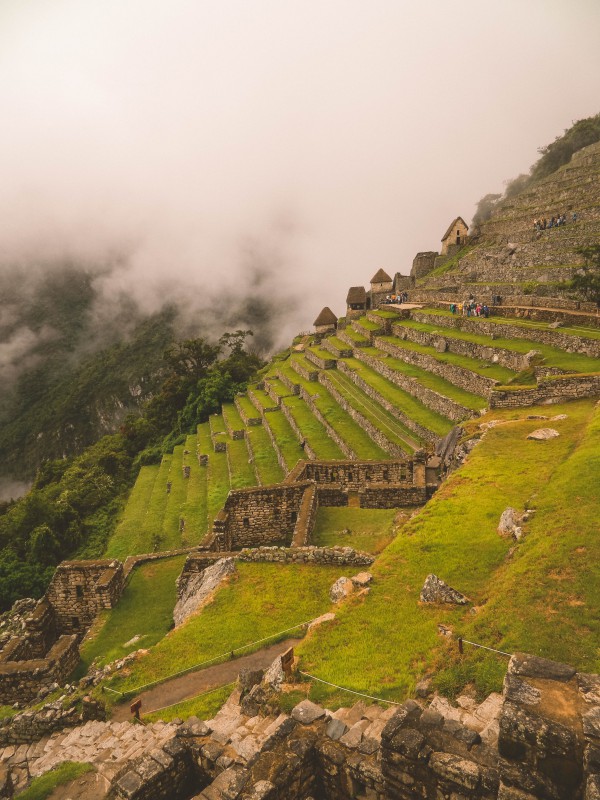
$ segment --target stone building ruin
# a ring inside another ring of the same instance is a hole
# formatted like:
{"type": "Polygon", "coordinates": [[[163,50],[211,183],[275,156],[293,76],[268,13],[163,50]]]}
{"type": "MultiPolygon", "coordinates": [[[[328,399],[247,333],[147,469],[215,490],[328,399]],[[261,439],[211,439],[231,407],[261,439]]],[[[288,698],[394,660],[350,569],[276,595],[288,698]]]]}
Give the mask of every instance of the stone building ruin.
{"type": "Polygon", "coordinates": [[[313,323],[318,334],[326,334],[335,332],[337,325],[337,318],[329,307],[324,307],[319,314],[313,323]]]}
{"type": "Polygon", "coordinates": [[[46,593],[38,602],[30,616],[25,620],[23,633],[9,641],[0,653],[0,704],[11,704],[16,701],[31,702],[42,688],[64,683],[79,661],[79,642],[101,609],[114,608],[124,588],[123,564],[115,560],[62,562],[57,568],[46,593]]]}
{"type": "Polygon", "coordinates": [[[467,243],[469,227],[459,215],[449,226],[441,241],[442,245],[440,255],[452,255],[467,243]]]}

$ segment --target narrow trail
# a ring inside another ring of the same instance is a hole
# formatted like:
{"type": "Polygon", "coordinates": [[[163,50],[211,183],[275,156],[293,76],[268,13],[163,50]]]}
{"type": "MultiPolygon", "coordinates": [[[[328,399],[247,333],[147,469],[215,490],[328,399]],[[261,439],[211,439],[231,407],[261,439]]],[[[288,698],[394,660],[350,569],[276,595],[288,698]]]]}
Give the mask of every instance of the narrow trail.
{"type": "Polygon", "coordinates": [[[301,640],[296,638],[290,638],[252,653],[169,680],[115,706],[111,719],[115,721],[125,721],[131,718],[129,707],[134,700],[142,699],[141,716],[194,697],[199,694],[235,681],[241,669],[263,669],[269,666],[277,656],[301,640]]]}

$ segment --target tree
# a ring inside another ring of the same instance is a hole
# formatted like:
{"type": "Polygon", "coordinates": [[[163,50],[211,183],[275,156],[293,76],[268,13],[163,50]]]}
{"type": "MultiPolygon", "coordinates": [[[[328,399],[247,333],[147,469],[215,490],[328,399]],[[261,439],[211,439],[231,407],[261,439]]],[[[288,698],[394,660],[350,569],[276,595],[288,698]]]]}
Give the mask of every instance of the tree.
{"type": "Polygon", "coordinates": [[[472,222],[472,227],[477,228],[484,222],[488,220],[502,196],[501,194],[487,194],[479,200],[472,222]]]}
{"type": "Polygon", "coordinates": [[[165,360],[175,374],[185,378],[189,377],[198,380],[206,374],[207,369],[215,363],[221,350],[221,344],[213,345],[203,338],[197,338],[175,343],[165,351],[165,360]]]}
{"type": "Polygon", "coordinates": [[[585,263],[569,282],[569,289],[581,295],[590,302],[594,302],[600,308],[600,244],[586,247],[580,248],[576,251],[584,257],[585,263]]]}

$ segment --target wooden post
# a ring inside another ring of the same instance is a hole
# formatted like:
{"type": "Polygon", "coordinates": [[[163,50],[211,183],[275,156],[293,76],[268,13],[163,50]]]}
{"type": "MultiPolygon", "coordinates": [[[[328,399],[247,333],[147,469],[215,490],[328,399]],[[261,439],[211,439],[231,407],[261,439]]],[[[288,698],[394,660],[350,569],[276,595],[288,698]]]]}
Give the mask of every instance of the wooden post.
{"type": "Polygon", "coordinates": [[[462,637],[458,637],[458,641],[459,653],[462,654],[463,654],[464,651],[463,646],[463,641],[462,637]]]}
{"type": "Polygon", "coordinates": [[[293,668],[294,656],[294,650],[292,646],[281,655],[281,663],[283,671],[287,681],[291,678],[293,668]]]}
{"type": "Polygon", "coordinates": [[[136,720],[140,720],[140,710],[142,706],[142,700],[138,699],[130,705],[130,711],[136,720]]]}

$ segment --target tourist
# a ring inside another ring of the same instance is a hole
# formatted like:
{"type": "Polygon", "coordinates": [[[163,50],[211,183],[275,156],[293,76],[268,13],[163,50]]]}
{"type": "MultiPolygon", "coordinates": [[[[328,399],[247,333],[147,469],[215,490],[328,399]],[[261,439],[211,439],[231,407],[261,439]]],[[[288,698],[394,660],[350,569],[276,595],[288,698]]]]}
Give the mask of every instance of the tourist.
{"type": "Polygon", "coordinates": [[[575,223],[577,222],[577,213],[575,212],[573,212],[572,217],[572,222],[575,223]]]}
{"type": "Polygon", "coordinates": [[[489,318],[490,311],[488,306],[486,305],[488,304],[484,304],[482,309],[484,318],[489,318]]]}

